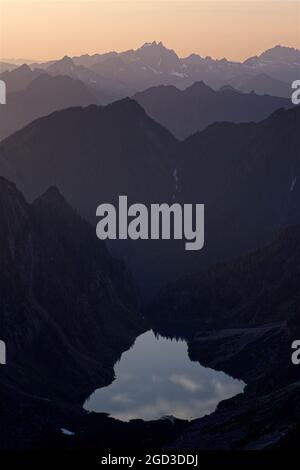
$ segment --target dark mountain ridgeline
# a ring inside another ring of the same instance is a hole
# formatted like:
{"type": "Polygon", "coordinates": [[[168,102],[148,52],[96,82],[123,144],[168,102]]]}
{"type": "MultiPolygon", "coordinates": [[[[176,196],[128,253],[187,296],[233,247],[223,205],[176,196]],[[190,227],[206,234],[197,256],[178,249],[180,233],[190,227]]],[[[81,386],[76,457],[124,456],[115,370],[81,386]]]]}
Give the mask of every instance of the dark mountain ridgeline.
{"type": "Polygon", "coordinates": [[[150,307],[156,319],[176,324],[188,324],[193,332],[200,331],[256,327],[266,324],[288,322],[291,326],[300,324],[297,319],[299,307],[300,251],[300,225],[295,225],[286,229],[265,247],[246,255],[212,267],[205,272],[193,274],[170,285],[162,291],[156,302],[150,307]]]}
{"type": "Polygon", "coordinates": [[[29,199],[33,200],[46,190],[48,186],[54,184],[60,188],[68,201],[87,218],[94,220],[97,205],[102,201],[117,202],[119,195],[125,194],[134,202],[141,200],[142,202],[159,201],[171,198],[173,189],[172,166],[171,154],[176,147],[176,140],[171,133],[147,116],[142,107],[132,100],[126,99],[104,107],[91,105],[85,108],[76,107],[57,112],[36,121],[0,143],[2,173],[13,179],[29,199]],[[41,159],[41,147],[43,150],[41,159]]]}
{"type": "Polygon", "coordinates": [[[291,99],[292,90],[291,83],[286,82],[272,78],[266,74],[262,73],[254,76],[248,75],[235,77],[227,82],[220,81],[220,86],[224,86],[228,85],[240,91],[245,93],[249,93],[253,92],[259,95],[268,95],[291,99]]]}
{"type": "MultiPolygon", "coordinates": [[[[50,115],[35,122],[4,141],[1,146],[1,173],[16,182],[25,195],[32,201],[52,185],[56,185],[74,208],[78,209],[81,214],[95,224],[96,209],[100,203],[107,202],[117,204],[120,195],[127,195],[130,203],[141,202],[146,204],[171,201],[174,190],[172,171],[173,165],[171,157],[177,140],[167,130],[152,120],[136,102],[128,99],[103,107],[92,106],[85,108],[73,108],[50,115]]],[[[115,254],[124,256],[134,273],[143,271],[143,266],[149,265],[149,271],[155,279],[157,273],[155,262],[147,248],[147,243],[125,242],[112,242],[111,248],[115,254]]],[[[164,260],[165,256],[160,249],[160,242],[156,241],[154,251],[160,251],[160,255],[164,260]]],[[[167,259],[164,268],[169,270],[167,259]]]]}
{"type": "Polygon", "coordinates": [[[67,76],[60,76],[52,77],[46,74],[41,74],[38,78],[34,79],[24,90],[8,93],[6,105],[0,108],[0,141],[9,135],[20,129],[39,117],[45,116],[55,111],[73,106],[86,106],[95,102],[95,98],[82,82],[73,79],[67,76]]]}
{"type": "Polygon", "coordinates": [[[7,71],[11,71],[15,69],[16,67],[17,69],[17,65],[13,64],[14,63],[5,62],[1,61],[0,64],[0,73],[6,72],[7,71]]]}
{"type": "Polygon", "coordinates": [[[113,77],[105,77],[82,65],[76,65],[70,57],[66,56],[60,60],[52,63],[49,66],[45,67],[45,71],[52,76],[63,75],[68,76],[76,80],[82,81],[95,98],[95,104],[107,104],[112,102],[127,95],[127,92],[124,88],[121,81],[113,77]]]}
{"type": "Polygon", "coordinates": [[[128,348],[141,330],[141,319],[134,309],[134,292],[130,278],[123,265],[111,258],[103,244],[95,238],[93,228],[79,217],[66,203],[56,188],[51,188],[31,205],[27,203],[22,195],[13,184],[2,178],[0,182],[1,202],[0,206],[1,218],[0,238],[1,242],[0,270],[1,274],[1,310],[0,319],[1,339],[5,341],[7,346],[8,363],[1,371],[0,383],[4,386],[12,386],[20,391],[42,397],[78,403],[99,384],[107,384],[113,379],[113,365],[123,350],[128,348]]]}
{"type": "MultiPolygon", "coordinates": [[[[113,51],[105,54],[84,55],[72,58],[66,57],[60,60],[46,63],[31,64],[32,68],[43,69],[52,74],[67,74],[74,78],[82,80],[94,89],[95,94],[99,96],[98,104],[107,104],[110,100],[122,98],[145,90],[150,87],[162,85],[173,85],[181,89],[191,86],[195,82],[202,80],[209,85],[220,88],[220,82],[224,84],[237,81],[246,77],[250,79],[262,74],[268,75],[270,82],[263,85],[266,89],[265,93],[270,95],[278,89],[271,80],[283,81],[289,85],[300,74],[300,52],[295,49],[279,46],[270,49],[259,56],[252,57],[242,63],[230,61],[226,59],[217,60],[195,54],[182,59],[171,49],[166,48],[163,44],[155,42],[147,43],[137,49],[118,53],[113,51]]],[[[281,86],[279,92],[281,97],[281,86]]]]}
{"type": "Polygon", "coordinates": [[[264,121],[257,123],[234,124],[230,123],[216,123],[179,144],[177,151],[177,178],[180,191],[177,198],[183,202],[205,203],[205,230],[206,244],[199,257],[193,255],[191,262],[205,267],[213,262],[217,262],[237,255],[246,253],[265,244],[284,227],[300,222],[299,197],[299,152],[297,139],[300,122],[300,107],[287,110],[279,110],[264,121]]]}
{"type": "MultiPolygon", "coordinates": [[[[94,388],[109,383],[113,377],[112,366],[123,350],[127,349],[144,325],[133,307],[135,294],[130,277],[122,264],[112,259],[105,247],[95,236],[95,228],[86,223],[65,202],[55,185],[80,213],[94,222],[95,208],[101,202],[115,202],[120,193],[128,194],[131,202],[167,202],[172,200],[206,203],[206,246],[201,253],[185,253],[182,246],[148,242],[123,246],[119,252],[130,262],[137,276],[155,277],[158,285],[170,277],[198,271],[165,288],[147,313],[153,319],[171,324],[181,332],[182,325],[190,327],[189,355],[194,360],[244,379],[248,384],[245,394],[221,404],[215,413],[201,420],[195,420],[171,447],[181,450],[219,448],[234,449],[269,448],[286,439],[299,428],[299,390],[298,371],[291,363],[291,342],[300,335],[298,315],[300,236],[299,224],[287,229],[269,245],[263,247],[282,227],[300,223],[299,198],[299,163],[298,138],[300,119],[299,108],[277,111],[262,123],[217,123],[179,143],[167,130],[150,119],[137,103],[127,99],[107,107],[71,108],[37,120],[0,143],[0,172],[18,183],[33,203],[28,204],[12,183],[0,178],[1,305],[0,324],[1,338],[6,340],[10,357],[9,367],[1,368],[0,383],[2,427],[0,431],[2,446],[30,445],[31,433],[45,445],[99,448],[99,434],[104,432],[103,448],[126,442],[153,443],[153,434],[162,429],[160,423],[121,425],[101,416],[89,415],[63,401],[78,403],[94,388]],[[250,254],[203,270],[214,263],[258,248],[250,254]],[[76,431],[75,436],[61,436],[61,425],[76,431]]],[[[270,61],[276,61],[278,71],[286,59],[286,51],[276,48],[266,55],[251,59],[245,67],[270,67],[270,61]]],[[[216,66],[231,69],[236,65],[219,60],[216,66]]],[[[147,61],[158,60],[148,44],[147,61]]],[[[291,60],[297,63],[297,51],[288,51],[291,60]]],[[[130,50],[124,61],[130,62],[135,55],[130,50]]],[[[200,59],[192,56],[189,61],[196,67],[200,59]]],[[[211,58],[204,61],[216,67],[211,58]]],[[[113,52],[108,59],[116,58],[113,52]]]]}
{"type": "Polygon", "coordinates": [[[181,325],[189,325],[189,357],[208,367],[224,371],[247,382],[245,393],[220,404],[215,413],[191,424],[172,448],[183,450],[203,449],[265,449],[280,448],[284,442],[287,447],[295,448],[295,434],[299,436],[299,413],[298,409],[299,371],[291,362],[292,342],[300,336],[299,310],[300,250],[300,226],[296,225],[285,230],[268,245],[250,254],[213,267],[206,272],[190,276],[167,287],[149,307],[149,314],[155,318],[157,328],[166,330],[171,325],[173,331],[181,331],[181,325]]]}
{"type": "Polygon", "coordinates": [[[36,69],[32,70],[27,64],[24,64],[19,67],[13,68],[15,69],[5,71],[0,74],[0,80],[2,80],[6,83],[7,93],[11,93],[16,92],[23,90],[33,82],[37,78],[45,73],[42,69],[36,69]]]}
{"type": "Polygon", "coordinates": [[[162,86],[149,89],[141,93],[136,94],[134,98],[146,111],[148,115],[166,127],[179,139],[183,139],[189,136],[215,122],[219,121],[223,122],[227,121],[239,123],[242,122],[259,121],[268,117],[271,113],[280,108],[286,108],[291,106],[291,102],[282,98],[267,96],[259,96],[254,93],[246,94],[241,93],[233,89],[225,88],[219,91],[215,91],[203,82],[197,82],[190,87],[184,90],[180,90],[175,87],[169,86],[162,86]]]}
{"type": "Polygon", "coordinates": [[[114,241],[110,243],[110,248],[116,256],[123,257],[144,289],[150,290],[184,274],[206,268],[212,264],[249,251],[265,244],[285,226],[299,222],[298,198],[299,156],[297,141],[300,115],[299,108],[278,111],[263,122],[242,124],[224,123],[214,124],[180,143],[164,128],[152,120],[136,102],[128,99],[104,107],[71,108],[40,119],[0,143],[0,173],[13,180],[29,199],[33,200],[52,185],[56,185],[71,204],[85,217],[95,223],[96,209],[101,202],[111,202],[117,204],[119,195],[128,195],[129,203],[140,202],[146,204],[176,201],[205,204],[205,248],[199,252],[187,253],[182,242],[150,241],[114,241]]]}

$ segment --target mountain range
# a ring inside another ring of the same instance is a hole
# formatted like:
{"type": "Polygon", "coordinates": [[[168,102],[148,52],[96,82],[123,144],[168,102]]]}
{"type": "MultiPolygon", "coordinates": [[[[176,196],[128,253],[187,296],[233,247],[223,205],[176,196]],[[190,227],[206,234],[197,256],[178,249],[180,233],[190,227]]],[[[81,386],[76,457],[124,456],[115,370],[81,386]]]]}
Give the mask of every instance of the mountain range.
{"type": "Polygon", "coordinates": [[[49,114],[54,111],[74,106],[86,106],[95,102],[95,98],[92,94],[81,81],[73,79],[67,76],[57,76],[53,77],[47,74],[42,73],[37,78],[33,79],[25,89],[9,93],[8,92],[6,105],[0,108],[0,140],[15,132],[36,119],[49,114]]]}
{"type": "Polygon", "coordinates": [[[167,287],[149,308],[149,313],[153,314],[160,328],[181,332],[189,328],[189,355],[191,359],[211,368],[224,371],[232,376],[242,379],[247,383],[244,393],[220,404],[212,415],[194,421],[172,446],[172,450],[191,451],[196,449],[207,450],[237,450],[289,448],[296,448],[299,436],[299,412],[298,408],[299,378],[298,368],[291,361],[291,344],[300,334],[299,311],[299,281],[300,225],[295,225],[286,229],[265,246],[249,254],[213,267],[206,272],[191,275],[167,287]]]}
{"type": "Polygon", "coordinates": [[[285,95],[290,80],[297,78],[300,68],[299,50],[278,46],[240,64],[193,55],[182,59],[159,43],[147,43],[135,51],[80,56],[17,68],[4,75],[9,90],[7,104],[0,109],[0,245],[0,330],[9,354],[9,363],[0,370],[0,439],[2,448],[92,448],[124,447],[130,442],[147,448],[164,433],[164,450],[236,449],[267,448],[299,442],[300,426],[298,369],[291,363],[291,342],[299,337],[300,187],[300,160],[298,140],[300,121],[300,106],[290,107],[286,99],[265,95],[271,89],[285,95]],[[80,406],[91,392],[110,383],[114,377],[113,365],[146,327],[186,337],[189,357],[205,366],[225,372],[246,382],[245,392],[219,405],[215,413],[190,423],[179,423],[169,418],[146,424],[139,420],[129,423],[121,423],[101,414],[84,412],[80,406]],[[112,241],[106,244],[96,239],[96,207],[103,202],[117,203],[121,194],[128,195],[129,203],[205,203],[205,246],[201,252],[185,252],[182,241],[112,241]],[[144,296],[142,305],[135,285],[139,286],[144,296]],[[144,300],[147,296],[153,298],[146,309],[144,300]],[[136,99],[114,99],[132,94],[136,99]],[[137,309],[141,304],[143,315],[137,309]]]}
{"type": "MultiPolygon", "coordinates": [[[[104,107],[91,106],[84,108],[72,108],[49,115],[34,122],[1,142],[0,158],[1,174],[16,182],[23,193],[32,201],[52,185],[56,185],[73,207],[94,224],[96,220],[96,209],[100,203],[109,202],[117,205],[119,195],[127,195],[129,204],[141,201],[145,204],[164,201],[171,201],[174,190],[171,155],[177,142],[170,132],[147,116],[142,107],[132,100],[126,99],[104,107]]],[[[145,240],[143,245],[130,241],[112,242],[112,248],[115,255],[121,250],[132,271],[141,273],[147,263],[155,269],[145,240]]],[[[161,245],[158,240],[155,245],[161,245]]]]}
{"type": "Polygon", "coordinates": [[[258,95],[268,95],[281,97],[290,99],[291,95],[291,83],[276,79],[271,77],[264,73],[263,73],[252,76],[246,75],[235,77],[232,79],[225,82],[221,80],[220,83],[220,88],[230,86],[237,90],[247,93],[255,92],[258,95]]]}
{"type": "Polygon", "coordinates": [[[12,70],[18,67],[16,64],[3,61],[0,61],[0,73],[4,73],[3,72],[12,70]]]}
{"type": "Polygon", "coordinates": [[[37,78],[41,75],[45,73],[43,70],[37,69],[32,70],[27,64],[24,64],[19,67],[17,67],[12,70],[5,71],[0,74],[0,79],[4,81],[6,85],[7,93],[17,92],[23,90],[28,86],[37,78]]]}
{"type": "Polygon", "coordinates": [[[1,272],[1,308],[0,319],[1,337],[6,343],[9,359],[7,366],[0,372],[1,387],[9,386],[26,394],[34,392],[36,396],[74,402],[84,395],[84,391],[93,390],[95,383],[106,384],[113,379],[113,364],[123,350],[129,347],[140,329],[141,319],[134,309],[134,291],[130,276],[122,264],[112,259],[103,243],[96,239],[93,228],[78,215],[65,201],[56,188],[50,188],[32,204],[28,204],[14,185],[1,177],[0,182],[1,203],[0,208],[1,220],[0,237],[2,249],[0,258],[1,272]]]}
{"type": "Polygon", "coordinates": [[[177,201],[182,202],[204,203],[206,214],[205,236],[207,241],[203,250],[190,256],[179,242],[129,241],[110,242],[110,248],[115,255],[124,258],[137,279],[150,289],[154,283],[156,287],[170,279],[261,246],[282,228],[299,221],[298,201],[299,197],[299,154],[297,146],[297,138],[300,121],[299,107],[277,111],[264,121],[257,123],[216,123],[181,142],[177,141],[169,131],[151,119],[135,101],[127,99],[103,107],[72,108],[52,114],[36,121],[0,143],[0,174],[16,182],[29,200],[35,199],[51,185],[56,185],[73,207],[79,210],[80,214],[95,223],[95,211],[101,202],[110,202],[117,205],[119,195],[127,195],[130,203],[141,202],[145,204],[177,201]]]}
{"type": "Polygon", "coordinates": [[[239,122],[264,119],[277,108],[289,106],[289,102],[277,97],[288,97],[291,93],[291,84],[280,79],[276,78],[281,68],[291,70],[295,78],[300,70],[299,51],[278,46],[259,56],[238,64],[226,60],[216,61],[210,58],[202,58],[194,54],[185,59],[180,59],[174,51],[168,49],[161,43],[145,43],[141,48],[120,53],[113,52],[104,54],[86,55],[71,58],[66,56],[59,60],[38,64],[24,64],[0,73],[0,79],[6,83],[7,93],[7,106],[1,109],[0,140],[38,118],[54,111],[73,106],[85,106],[89,104],[105,105],[124,97],[131,96],[144,106],[148,114],[173,132],[176,137],[182,139],[216,121],[228,121],[239,122]],[[273,70],[274,76],[267,75],[269,68],[273,70]]]}
{"type": "Polygon", "coordinates": [[[230,87],[225,87],[217,92],[202,82],[197,82],[184,90],[180,90],[173,86],[162,86],[151,88],[134,96],[134,99],[146,110],[147,114],[158,122],[166,127],[179,139],[183,139],[189,136],[215,122],[219,121],[223,122],[227,121],[239,123],[241,122],[260,121],[266,118],[274,111],[280,108],[286,108],[292,105],[290,100],[277,97],[265,96],[260,96],[253,93],[246,94],[237,91],[230,87]]]}
{"type": "MultiPolygon", "coordinates": [[[[198,82],[183,91],[173,86],[161,86],[152,88],[136,94],[133,98],[144,107],[148,115],[166,127],[177,137],[181,139],[186,137],[216,121],[228,121],[237,122],[262,120],[278,108],[291,106],[291,102],[283,98],[242,93],[228,86],[216,91],[202,82],[198,82]]],[[[6,82],[8,86],[7,102],[6,106],[0,108],[0,140],[15,132],[36,119],[49,114],[54,111],[74,106],[86,106],[97,102],[97,93],[88,85],[78,78],[76,73],[67,75],[66,70],[61,70],[62,75],[49,74],[43,71],[32,70],[26,65],[5,74],[10,78],[6,82]]],[[[56,63],[50,67],[57,67],[56,63]]]]}
{"type": "Polygon", "coordinates": [[[213,87],[219,88],[227,83],[232,84],[251,80],[258,75],[265,77],[263,87],[263,93],[287,97],[286,90],[282,91],[284,85],[278,86],[278,81],[290,84],[300,76],[300,50],[278,45],[269,49],[258,56],[251,57],[243,62],[235,62],[224,59],[219,60],[194,54],[180,59],[176,52],[155,41],[151,43],[146,43],[140,48],[123,52],[110,52],[102,54],[84,55],[71,58],[66,56],[61,59],[48,62],[30,64],[32,70],[44,70],[51,74],[68,75],[73,78],[82,80],[86,85],[91,87],[98,100],[98,104],[106,104],[111,101],[125,97],[154,86],[165,85],[173,85],[180,89],[184,89],[201,80],[213,87]]]}
{"type": "Polygon", "coordinates": [[[299,153],[297,143],[297,136],[300,123],[300,107],[295,107],[289,110],[278,110],[265,120],[258,123],[215,123],[203,131],[195,134],[178,145],[176,158],[176,170],[177,184],[179,188],[178,198],[183,202],[188,201],[205,203],[206,213],[206,245],[201,255],[204,265],[207,255],[209,261],[217,261],[245,253],[266,243],[284,227],[299,222],[300,213],[298,204],[299,196],[299,153]]]}

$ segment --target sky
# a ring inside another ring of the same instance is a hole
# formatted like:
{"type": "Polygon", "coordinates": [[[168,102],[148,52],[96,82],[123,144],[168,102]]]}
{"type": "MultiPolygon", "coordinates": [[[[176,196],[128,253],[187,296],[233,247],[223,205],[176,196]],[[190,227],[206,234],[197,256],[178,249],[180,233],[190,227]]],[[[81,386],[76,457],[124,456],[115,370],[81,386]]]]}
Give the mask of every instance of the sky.
{"type": "Polygon", "coordinates": [[[6,59],[48,60],[61,57],[105,52],[113,50],[120,51],[140,47],[144,42],[161,41],[168,47],[174,50],[183,58],[193,52],[206,56],[236,60],[243,60],[278,44],[300,48],[300,0],[186,0],[182,1],[166,0],[138,1],[118,0],[0,0],[0,58],[6,59]]]}

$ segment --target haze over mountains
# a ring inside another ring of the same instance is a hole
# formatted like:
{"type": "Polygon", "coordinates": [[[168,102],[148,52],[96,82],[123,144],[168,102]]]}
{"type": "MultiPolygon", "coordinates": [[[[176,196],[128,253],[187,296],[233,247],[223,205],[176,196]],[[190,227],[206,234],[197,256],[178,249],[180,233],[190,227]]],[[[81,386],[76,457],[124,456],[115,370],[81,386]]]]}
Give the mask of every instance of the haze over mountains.
{"type": "Polygon", "coordinates": [[[52,77],[44,73],[31,80],[27,88],[7,94],[7,105],[0,107],[0,141],[4,138],[38,118],[49,114],[54,111],[74,106],[85,106],[94,103],[95,99],[91,92],[85,86],[81,81],[72,79],[68,76],[58,76],[52,77]]]}
{"type": "MultiPolygon", "coordinates": [[[[218,60],[193,54],[185,58],[179,58],[175,51],[167,48],[160,42],[146,43],[140,48],[119,53],[113,52],[101,55],[74,57],[73,61],[76,66],[82,66],[97,73],[102,77],[114,78],[128,86],[127,94],[132,88],[132,92],[141,91],[137,88],[143,89],[161,84],[172,84],[181,88],[185,88],[196,81],[203,80],[209,85],[213,85],[216,80],[227,80],[239,75],[253,76],[264,73],[275,79],[290,83],[299,75],[300,63],[300,51],[292,48],[277,46],[268,50],[257,56],[249,58],[242,63],[232,62],[226,59],[218,60]]],[[[43,68],[48,68],[50,64],[42,64],[43,68]]]]}
{"type": "Polygon", "coordinates": [[[1,61],[0,64],[0,73],[4,73],[3,72],[12,70],[18,67],[16,64],[3,61],[1,61]]]}
{"type": "Polygon", "coordinates": [[[299,280],[300,226],[296,225],[285,230],[271,242],[255,252],[213,267],[207,271],[191,275],[167,287],[149,308],[149,315],[153,314],[166,331],[170,328],[180,331],[185,328],[189,329],[189,355],[192,360],[199,361],[205,366],[224,371],[235,377],[242,378],[247,384],[244,393],[220,405],[214,414],[203,419],[195,420],[172,447],[179,450],[214,449],[280,449],[280,444],[295,449],[299,438],[298,424],[299,420],[298,406],[299,382],[298,370],[290,359],[291,345],[300,332],[299,311],[299,280]],[[253,433],[253,420],[255,420],[255,433],[253,433]]]}
{"type": "Polygon", "coordinates": [[[289,102],[275,96],[289,96],[291,92],[290,83],[282,81],[281,67],[289,70],[294,77],[300,75],[300,66],[299,51],[278,46],[257,57],[240,64],[192,55],[185,59],[180,59],[174,51],[168,49],[161,43],[145,43],[140,49],[117,53],[97,54],[93,56],[84,55],[73,59],[66,56],[60,60],[40,64],[24,65],[0,74],[0,80],[5,80],[8,95],[6,108],[1,110],[0,139],[4,138],[37,118],[57,110],[73,106],[85,106],[89,104],[106,104],[131,95],[143,106],[150,116],[167,127],[177,137],[182,139],[216,121],[228,121],[239,122],[264,119],[277,108],[289,106],[289,102]],[[211,88],[210,83],[219,89],[218,93],[211,88]],[[228,85],[244,93],[234,92],[228,85]],[[256,96],[252,91],[260,95],[268,94],[272,96],[256,96]],[[274,76],[267,75],[269,68],[274,76]],[[280,80],[273,77],[280,75],[280,80]]]}
{"type": "Polygon", "coordinates": [[[0,74],[0,79],[4,81],[6,85],[7,93],[15,92],[17,91],[24,90],[31,82],[37,78],[42,74],[45,74],[44,70],[36,69],[33,70],[26,64],[21,65],[21,66],[9,71],[6,71],[0,74]]]}
{"type": "MultiPolygon", "coordinates": [[[[140,48],[123,52],[109,52],[104,54],[86,55],[71,58],[66,57],[48,62],[31,64],[32,69],[42,69],[51,74],[67,75],[80,80],[93,89],[99,104],[106,104],[110,101],[135,94],[150,87],[162,85],[173,85],[181,89],[187,88],[197,81],[202,81],[211,86],[218,88],[224,85],[241,79],[246,82],[259,75],[266,76],[264,86],[267,94],[273,94],[278,88],[273,82],[279,81],[290,84],[300,75],[300,50],[277,45],[258,56],[252,57],[241,63],[230,61],[226,59],[216,60],[211,58],[193,54],[185,58],[179,58],[175,51],[167,48],[160,42],[146,43],[140,48]]],[[[279,89],[280,96],[284,96],[281,89],[279,89]]]]}

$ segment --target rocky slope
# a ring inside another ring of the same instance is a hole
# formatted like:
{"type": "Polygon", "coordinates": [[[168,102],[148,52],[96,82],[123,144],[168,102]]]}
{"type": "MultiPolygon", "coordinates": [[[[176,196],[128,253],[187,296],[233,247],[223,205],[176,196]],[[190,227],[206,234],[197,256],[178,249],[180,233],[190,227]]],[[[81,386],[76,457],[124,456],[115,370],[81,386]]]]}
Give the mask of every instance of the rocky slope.
{"type": "Polygon", "coordinates": [[[93,227],[84,221],[69,207],[55,188],[51,188],[30,206],[13,184],[2,178],[0,182],[0,214],[1,219],[0,238],[1,245],[0,264],[1,308],[0,321],[1,339],[7,343],[7,365],[0,369],[0,383],[4,386],[15,387],[25,393],[51,399],[77,402],[88,394],[96,385],[109,383],[113,377],[113,365],[123,350],[128,348],[142,328],[142,322],[134,307],[134,292],[130,278],[123,265],[111,258],[103,244],[96,238],[93,227]]]}
{"type": "Polygon", "coordinates": [[[300,226],[294,226],[286,230],[267,247],[246,256],[215,267],[207,272],[180,281],[161,294],[156,304],[151,305],[150,314],[154,312],[158,327],[162,324],[166,328],[166,321],[180,333],[182,325],[189,325],[189,354],[192,360],[200,361],[203,365],[217,369],[244,380],[247,384],[245,393],[220,404],[216,412],[206,418],[194,421],[174,445],[177,449],[250,449],[271,448],[282,445],[293,446],[292,437],[300,422],[299,404],[297,397],[299,390],[299,372],[297,367],[291,363],[292,342],[300,337],[299,304],[300,226]]]}
{"type": "MultiPolygon", "coordinates": [[[[193,53],[181,59],[174,50],[168,48],[161,42],[152,41],[144,44],[135,50],[131,49],[123,52],[112,52],[91,55],[85,54],[81,56],[72,58],[68,57],[54,61],[36,64],[31,64],[31,68],[42,68],[53,74],[63,73],[82,80],[87,84],[92,85],[95,91],[100,87],[100,95],[103,95],[103,88],[107,93],[107,97],[117,94],[120,98],[133,95],[150,87],[162,85],[173,85],[181,89],[191,86],[195,82],[202,80],[210,86],[220,86],[220,82],[224,84],[231,80],[238,81],[245,76],[251,78],[261,74],[267,75],[272,79],[279,80],[285,82],[290,86],[291,82],[299,75],[300,65],[300,50],[278,45],[264,52],[258,56],[252,57],[243,62],[234,62],[224,58],[218,59],[193,53]]],[[[274,88],[273,83],[269,83],[267,94],[274,88]]]]}

